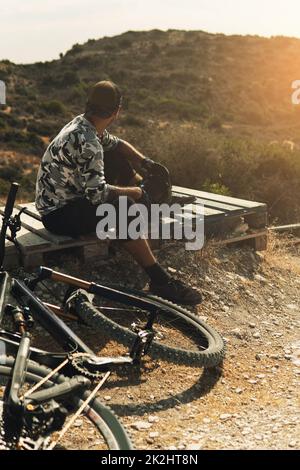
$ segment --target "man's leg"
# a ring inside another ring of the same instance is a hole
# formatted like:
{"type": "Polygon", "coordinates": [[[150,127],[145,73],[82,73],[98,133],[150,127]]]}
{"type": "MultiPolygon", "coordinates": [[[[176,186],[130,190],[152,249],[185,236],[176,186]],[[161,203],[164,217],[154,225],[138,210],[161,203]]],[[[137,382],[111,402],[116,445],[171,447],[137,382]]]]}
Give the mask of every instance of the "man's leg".
{"type": "Polygon", "coordinates": [[[161,285],[166,283],[170,281],[171,277],[158,262],[153,253],[151,249],[147,240],[142,238],[140,239],[124,242],[124,247],[131,255],[140,266],[144,269],[146,273],[149,277],[152,283],[161,285]]]}
{"type": "MultiPolygon", "coordinates": [[[[187,285],[182,281],[174,279],[159,263],[156,259],[149,245],[148,241],[144,238],[140,238],[136,240],[131,240],[128,232],[127,240],[123,240],[122,243],[124,247],[131,255],[139,265],[143,268],[150,279],[150,291],[162,297],[175,302],[187,304],[198,304],[202,301],[202,297],[199,291],[187,285]]],[[[115,206],[117,214],[117,220],[119,220],[120,200],[118,197],[113,203],[115,206]]],[[[127,197],[127,204],[131,205],[135,205],[135,201],[127,197]]],[[[127,229],[132,217],[128,216],[127,223],[127,229]]],[[[117,227],[117,234],[119,231],[119,227],[117,227]]]]}
{"type": "Polygon", "coordinates": [[[120,186],[133,186],[137,185],[142,181],[142,177],[135,171],[131,164],[128,160],[120,151],[117,146],[116,149],[104,152],[104,169],[106,181],[110,184],[120,186]]]}
{"type": "Polygon", "coordinates": [[[96,225],[99,219],[96,215],[96,208],[91,202],[84,198],[80,198],[70,202],[61,208],[54,211],[47,215],[42,217],[43,226],[50,231],[59,235],[67,235],[75,238],[90,233],[95,233],[96,225]]]}
{"type": "Polygon", "coordinates": [[[160,296],[172,301],[187,304],[197,304],[202,301],[202,297],[199,291],[186,285],[181,281],[175,279],[171,276],[168,273],[157,261],[151,249],[147,240],[142,239],[135,240],[124,242],[124,248],[129,252],[139,265],[143,268],[150,279],[150,291],[160,296]]]}
{"type": "Polygon", "coordinates": [[[132,256],[139,265],[144,268],[151,266],[157,262],[155,257],[151,249],[147,240],[142,238],[140,239],[128,241],[123,243],[124,247],[132,256]]]}

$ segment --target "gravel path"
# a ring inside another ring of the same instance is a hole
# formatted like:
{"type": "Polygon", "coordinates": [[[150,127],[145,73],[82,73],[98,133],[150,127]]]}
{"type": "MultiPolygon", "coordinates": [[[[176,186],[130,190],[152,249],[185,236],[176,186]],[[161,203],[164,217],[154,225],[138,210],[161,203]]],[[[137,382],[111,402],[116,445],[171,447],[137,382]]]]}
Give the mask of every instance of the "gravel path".
{"type": "MultiPolygon", "coordinates": [[[[300,279],[299,253],[271,247],[267,253],[258,254],[248,249],[234,249],[209,247],[201,254],[185,253],[181,245],[166,245],[159,253],[160,261],[178,276],[201,288],[204,294],[204,303],[194,311],[223,334],[227,344],[227,355],[222,368],[211,370],[200,370],[162,362],[147,362],[141,374],[122,377],[112,376],[107,386],[101,393],[101,398],[112,407],[130,432],[136,449],[295,449],[300,447],[300,397],[299,393],[300,371],[300,301],[299,297],[300,279]]],[[[94,261],[83,267],[65,260],[63,264],[56,261],[57,267],[65,272],[77,270],[81,277],[98,281],[125,282],[140,288],[144,286],[146,279],[126,256],[119,254],[109,261],[94,261]]],[[[93,345],[100,344],[110,354],[118,348],[104,336],[86,327],[72,324],[72,328],[93,345]]],[[[40,342],[45,344],[45,335],[40,342]]]]}

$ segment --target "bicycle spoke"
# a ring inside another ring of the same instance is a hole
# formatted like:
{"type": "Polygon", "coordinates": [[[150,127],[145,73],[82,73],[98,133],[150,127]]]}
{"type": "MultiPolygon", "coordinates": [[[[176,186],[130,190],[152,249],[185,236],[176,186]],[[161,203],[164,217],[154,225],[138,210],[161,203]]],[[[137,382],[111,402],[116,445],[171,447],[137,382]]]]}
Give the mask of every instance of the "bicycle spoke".
{"type": "Polygon", "coordinates": [[[88,398],[84,401],[80,407],[72,417],[66,425],[60,432],[57,438],[52,442],[48,448],[48,450],[52,450],[63,437],[70,428],[74,423],[75,421],[81,414],[86,407],[95,396],[100,389],[108,378],[110,374],[110,371],[108,371],[103,378],[97,385],[94,389],[90,394],[88,398]]]}

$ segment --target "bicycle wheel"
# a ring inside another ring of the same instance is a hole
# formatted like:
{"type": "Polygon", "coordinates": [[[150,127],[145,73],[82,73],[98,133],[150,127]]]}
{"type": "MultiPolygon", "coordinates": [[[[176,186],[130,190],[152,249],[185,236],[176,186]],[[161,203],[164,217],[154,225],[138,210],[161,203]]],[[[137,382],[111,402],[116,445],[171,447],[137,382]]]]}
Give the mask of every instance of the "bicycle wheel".
{"type": "MultiPolygon", "coordinates": [[[[126,432],[121,424],[113,413],[108,407],[103,405],[99,400],[95,399],[84,409],[84,411],[75,423],[76,427],[71,427],[55,449],[79,450],[129,450],[133,448],[126,432]],[[80,425],[80,433],[78,431],[80,425]]],[[[0,450],[13,450],[17,448],[16,442],[13,440],[8,441],[5,437],[3,415],[3,407],[4,403],[3,398],[5,386],[8,381],[11,377],[15,358],[6,356],[0,356],[0,450]]],[[[49,369],[29,360],[24,385],[24,390],[31,385],[38,382],[49,373],[49,369]]],[[[72,404],[77,410],[89,394],[88,390],[80,396],[72,396],[72,404]]],[[[47,388],[55,383],[60,383],[68,379],[61,375],[56,374],[42,386],[47,388]]],[[[24,430],[25,436],[25,441],[30,448],[41,450],[41,447],[35,447],[35,442],[26,436],[26,430],[24,430]]],[[[55,432],[50,439],[56,437],[55,432]]],[[[67,418],[66,422],[70,419],[71,415],[67,418]]]]}
{"type": "MultiPolygon", "coordinates": [[[[134,294],[135,298],[147,300],[158,313],[154,328],[157,334],[149,349],[148,353],[151,357],[162,359],[179,364],[203,367],[213,367],[217,365],[223,360],[225,353],[225,347],[222,337],[213,329],[188,310],[154,295],[130,289],[118,289],[118,291],[127,294],[134,294]]],[[[107,332],[111,338],[129,347],[133,344],[137,334],[131,330],[131,323],[141,322],[145,324],[148,314],[147,310],[136,307],[129,301],[123,303],[108,301],[96,294],[91,304],[84,290],[79,290],[71,296],[71,303],[80,319],[90,326],[107,332]]]]}

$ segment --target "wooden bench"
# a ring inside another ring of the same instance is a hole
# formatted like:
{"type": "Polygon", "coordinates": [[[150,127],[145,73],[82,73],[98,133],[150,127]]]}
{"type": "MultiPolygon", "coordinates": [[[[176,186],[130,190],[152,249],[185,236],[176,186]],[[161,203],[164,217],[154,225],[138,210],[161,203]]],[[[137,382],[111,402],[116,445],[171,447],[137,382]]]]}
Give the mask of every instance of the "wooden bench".
{"type": "MultiPolygon", "coordinates": [[[[267,237],[267,208],[266,204],[185,188],[173,185],[173,195],[176,199],[186,196],[195,196],[195,202],[185,205],[185,210],[192,223],[198,213],[202,211],[201,207],[204,205],[204,222],[205,236],[209,238],[213,237],[224,243],[240,242],[246,240],[250,241],[256,250],[266,249],[267,237]],[[247,224],[248,229],[238,233],[238,226],[247,224]]],[[[108,255],[108,242],[99,240],[95,235],[86,236],[76,239],[66,236],[58,236],[46,230],[41,222],[41,218],[36,209],[34,203],[28,203],[15,206],[14,214],[18,212],[20,208],[27,207],[21,217],[22,228],[18,233],[17,240],[22,251],[24,264],[27,267],[43,264],[45,254],[51,252],[58,252],[65,249],[75,248],[86,258],[89,251],[93,253],[97,252],[97,256],[104,257],[108,255]]],[[[6,249],[5,266],[9,267],[18,265],[18,253],[13,243],[7,240],[6,249]]],[[[162,217],[161,224],[175,224],[182,215],[174,213],[174,218],[162,217]]],[[[3,215],[3,206],[0,211],[3,215]]]]}

